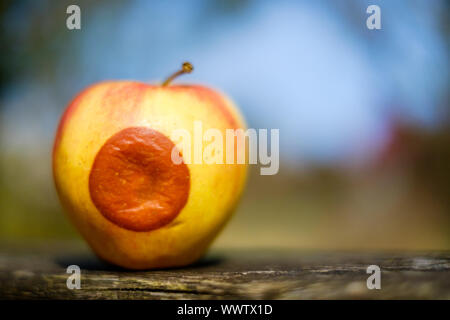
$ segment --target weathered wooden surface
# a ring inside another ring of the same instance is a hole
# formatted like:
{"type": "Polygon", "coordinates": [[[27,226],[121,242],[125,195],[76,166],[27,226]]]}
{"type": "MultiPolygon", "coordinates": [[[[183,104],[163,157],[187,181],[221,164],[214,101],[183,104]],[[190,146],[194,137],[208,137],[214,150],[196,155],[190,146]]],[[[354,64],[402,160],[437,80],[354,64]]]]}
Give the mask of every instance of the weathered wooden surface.
{"type": "Polygon", "coordinates": [[[123,270],[107,265],[96,259],[90,251],[83,247],[67,245],[52,246],[46,245],[26,249],[19,247],[0,247],[0,299],[362,299],[450,299],[450,252],[390,253],[326,252],[288,250],[214,250],[198,264],[186,268],[138,272],[123,270]],[[373,264],[380,266],[382,271],[381,290],[368,290],[366,286],[367,276],[366,267],[373,264]],[[69,290],[65,284],[69,275],[66,271],[67,265],[78,264],[81,269],[81,290],[69,290]]]}

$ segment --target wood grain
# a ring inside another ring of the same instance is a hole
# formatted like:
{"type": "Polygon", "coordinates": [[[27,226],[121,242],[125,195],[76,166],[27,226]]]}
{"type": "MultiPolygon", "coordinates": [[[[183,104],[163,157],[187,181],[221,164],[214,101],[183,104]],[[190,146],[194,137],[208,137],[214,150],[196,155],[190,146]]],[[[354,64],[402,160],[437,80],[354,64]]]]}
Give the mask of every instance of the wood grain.
{"type": "Polygon", "coordinates": [[[247,249],[213,250],[202,260],[196,264],[185,268],[136,272],[119,269],[101,262],[86,247],[70,244],[48,244],[32,246],[3,246],[0,250],[0,299],[450,299],[450,252],[409,252],[405,253],[393,252],[337,252],[286,250],[253,250],[247,249]],[[366,286],[367,275],[366,267],[373,264],[380,266],[382,273],[381,282],[382,290],[368,290],[366,286]],[[67,288],[66,281],[69,275],[66,271],[66,267],[73,264],[81,267],[81,290],[71,290],[67,288]]]}

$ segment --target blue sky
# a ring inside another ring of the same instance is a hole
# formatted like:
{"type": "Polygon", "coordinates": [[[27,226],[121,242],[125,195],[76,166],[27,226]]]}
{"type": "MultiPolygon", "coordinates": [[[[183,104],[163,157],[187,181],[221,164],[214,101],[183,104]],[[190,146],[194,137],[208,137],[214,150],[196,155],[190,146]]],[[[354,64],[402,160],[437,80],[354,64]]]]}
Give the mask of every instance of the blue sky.
{"type": "Polygon", "coordinates": [[[391,115],[395,114],[425,126],[434,126],[439,120],[438,109],[444,98],[448,84],[448,49],[439,31],[437,15],[444,5],[439,1],[331,1],[255,1],[240,10],[223,14],[210,9],[207,1],[152,2],[148,1],[137,1],[113,10],[106,5],[82,11],[82,31],[66,31],[66,36],[71,38],[57,62],[59,69],[55,83],[43,82],[31,77],[25,79],[8,93],[3,116],[6,132],[17,137],[14,145],[27,145],[37,139],[51,141],[59,116],[68,100],[82,88],[92,83],[106,79],[134,79],[144,81],[162,80],[185,60],[191,61],[195,67],[194,73],[178,80],[182,82],[198,82],[217,88],[231,96],[241,108],[251,126],[257,128],[280,128],[280,150],[284,158],[294,163],[305,161],[319,161],[330,162],[369,155],[382,144],[386,136],[391,115]],[[370,31],[365,28],[366,6],[378,3],[382,11],[382,30],[370,31]],[[70,68],[74,58],[76,69],[70,68]],[[61,90],[55,95],[55,87],[61,90]]]}

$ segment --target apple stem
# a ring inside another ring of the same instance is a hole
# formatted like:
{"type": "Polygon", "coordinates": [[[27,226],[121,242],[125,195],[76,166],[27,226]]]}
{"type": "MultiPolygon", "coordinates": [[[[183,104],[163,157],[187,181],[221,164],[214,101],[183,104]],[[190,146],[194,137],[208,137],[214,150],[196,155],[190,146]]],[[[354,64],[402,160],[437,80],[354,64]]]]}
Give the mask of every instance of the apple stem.
{"type": "Polygon", "coordinates": [[[184,62],[181,69],[174,73],[165,80],[162,84],[163,87],[167,86],[177,77],[183,74],[187,73],[191,73],[193,70],[193,65],[189,62],[184,62]]]}

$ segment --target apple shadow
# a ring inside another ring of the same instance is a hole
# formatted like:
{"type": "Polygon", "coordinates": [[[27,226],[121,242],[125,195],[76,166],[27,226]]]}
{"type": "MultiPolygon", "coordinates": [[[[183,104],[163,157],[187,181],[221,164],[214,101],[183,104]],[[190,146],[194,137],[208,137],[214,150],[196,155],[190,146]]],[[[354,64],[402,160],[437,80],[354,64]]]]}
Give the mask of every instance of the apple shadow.
{"type": "Polygon", "coordinates": [[[111,264],[103,260],[92,254],[86,254],[82,255],[59,256],[55,258],[56,264],[63,268],[66,268],[71,265],[75,265],[79,266],[81,270],[96,271],[119,272],[129,272],[162,271],[203,271],[210,268],[216,268],[222,264],[226,260],[225,257],[217,255],[207,255],[194,263],[186,266],[180,267],[162,268],[145,270],[132,270],[111,264]]]}

